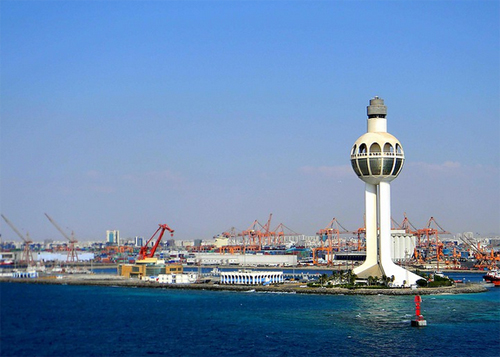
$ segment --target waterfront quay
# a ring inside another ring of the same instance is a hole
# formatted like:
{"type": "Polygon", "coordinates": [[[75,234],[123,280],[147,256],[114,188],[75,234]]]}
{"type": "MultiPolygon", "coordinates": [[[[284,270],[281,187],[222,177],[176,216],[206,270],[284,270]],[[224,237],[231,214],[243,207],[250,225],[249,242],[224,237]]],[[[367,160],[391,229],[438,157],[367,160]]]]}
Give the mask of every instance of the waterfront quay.
{"type": "Polygon", "coordinates": [[[210,283],[176,284],[161,284],[156,282],[137,280],[139,279],[128,279],[118,276],[109,274],[83,275],[73,274],[75,275],[66,275],[58,278],[54,277],[45,277],[25,279],[19,278],[8,278],[4,277],[0,278],[0,283],[52,284],[65,285],[113,286],[118,287],[165,289],[196,290],[224,291],[247,292],[280,293],[305,294],[336,295],[424,295],[447,294],[455,294],[478,293],[485,292],[489,289],[480,284],[476,283],[461,284],[449,287],[431,288],[356,288],[322,287],[310,287],[301,283],[292,283],[263,286],[259,285],[255,286],[225,285],[210,283]]]}

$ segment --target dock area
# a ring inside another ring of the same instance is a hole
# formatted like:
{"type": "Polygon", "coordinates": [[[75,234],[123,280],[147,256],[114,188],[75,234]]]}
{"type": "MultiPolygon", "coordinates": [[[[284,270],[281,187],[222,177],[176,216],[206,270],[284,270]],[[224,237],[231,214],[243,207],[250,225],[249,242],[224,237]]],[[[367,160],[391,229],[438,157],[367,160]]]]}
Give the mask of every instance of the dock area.
{"type": "Polygon", "coordinates": [[[25,279],[4,277],[0,278],[0,283],[54,284],[63,285],[111,286],[118,287],[194,290],[222,291],[255,292],[305,294],[336,295],[423,295],[456,294],[477,293],[486,292],[488,289],[481,284],[476,283],[462,284],[450,287],[430,288],[386,288],[382,289],[378,288],[357,288],[353,289],[332,287],[309,287],[302,283],[292,283],[263,286],[222,285],[211,283],[179,284],[163,284],[135,279],[128,279],[118,276],[109,274],[87,275],[67,275],[60,278],[52,277],[30,278],[25,279]]]}

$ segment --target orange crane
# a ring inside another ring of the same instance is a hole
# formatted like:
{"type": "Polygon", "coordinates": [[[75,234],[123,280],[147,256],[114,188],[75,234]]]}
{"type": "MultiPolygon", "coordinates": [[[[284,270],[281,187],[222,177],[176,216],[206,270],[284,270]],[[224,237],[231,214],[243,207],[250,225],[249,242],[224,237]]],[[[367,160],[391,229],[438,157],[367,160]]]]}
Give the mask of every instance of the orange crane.
{"type": "Polygon", "coordinates": [[[74,233],[72,230],[71,237],[68,236],[52,218],[46,213],[45,214],[46,216],[49,220],[56,228],[69,242],[67,259],[67,263],[72,262],[78,262],[78,257],[75,245],[75,243],[79,243],[78,242],[74,237],[74,233]]]}
{"type": "Polygon", "coordinates": [[[243,240],[244,251],[248,249],[255,250],[260,250],[262,247],[262,234],[261,229],[263,227],[256,219],[251,226],[246,230],[242,231],[241,235],[243,240]],[[261,228],[257,227],[260,226],[261,228]]]}
{"type": "Polygon", "coordinates": [[[363,216],[364,226],[357,229],[358,230],[353,233],[357,234],[357,251],[359,252],[365,250],[366,250],[366,215],[364,214],[363,216]]]}
{"type": "Polygon", "coordinates": [[[274,238],[273,242],[275,246],[283,245],[285,242],[285,237],[297,236],[301,235],[300,234],[294,231],[282,223],[280,223],[274,230],[272,233],[274,238]]]}
{"type": "MultiPolygon", "coordinates": [[[[318,231],[317,234],[321,240],[321,248],[316,248],[316,250],[326,251],[328,256],[327,263],[329,265],[333,264],[333,258],[334,244],[333,240],[336,236],[337,244],[337,252],[340,252],[341,246],[340,234],[351,233],[354,232],[349,231],[340,224],[336,218],[333,218],[330,222],[327,227],[318,231]],[[323,247],[323,243],[328,239],[328,247],[323,247]],[[343,229],[342,232],[339,227],[343,229]]],[[[313,263],[314,261],[315,252],[313,249],[313,263]]]]}
{"type": "Polygon", "coordinates": [[[425,243],[422,241],[422,237],[425,237],[426,248],[426,255],[425,259],[428,260],[432,259],[435,256],[437,260],[437,270],[439,270],[439,262],[441,258],[443,245],[439,240],[439,234],[451,234],[451,233],[443,229],[437,222],[434,217],[431,217],[427,223],[427,227],[422,229],[418,229],[415,234],[418,238],[417,246],[421,246],[425,243]],[[435,237],[433,242],[432,236],[435,237]]]}
{"type": "Polygon", "coordinates": [[[401,224],[398,225],[397,229],[399,230],[403,230],[408,234],[415,234],[418,230],[409,220],[407,216],[406,212],[404,212],[404,218],[401,224]]]}
{"type": "Polygon", "coordinates": [[[9,221],[2,213],[2,217],[6,222],[14,231],[21,239],[24,243],[24,248],[23,253],[21,257],[21,262],[22,262],[26,263],[28,267],[34,266],[35,264],[30,245],[34,242],[29,238],[29,234],[27,231],[26,236],[25,238],[14,225],[11,221],[9,221]]]}
{"type": "Polygon", "coordinates": [[[137,260],[143,260],[146,258],[153,258],[155,253],[164,234],[165,230],[169,230],[171,237],[173,237],[174,230],[173,230],[166,224],[159,224],[159,227],[151,237],[141,248],[138,255],[137,260]],[[150,251],[148,245],[159,231],[160,231],[160,233],[154,245],[150,251]]]}
{"type": "Polygon", "coordinates": [[[487,268],[490,269],[497,269],[497,263],[500,259],[499,255],[494,253],[493,248],[489,253],[484,251],[478,242],[477,245],[466,236],[462,235],[461,239],[465,244],[468,248],[472,250],[476,261],[474,267],[481,269],[487,268]]]}
{"type": "Polygon", "coordinates": [[[267,245],[270,246],[271,246],[272,242],[271,241],[273,235],[274,237],[274,232],[272,232],[270,231],[270,227],[272,216],[273,215],[271,212],[268,220],[266,224],[262,227],[261,234],[264,241],[265,241],[267,237],[267,245]]]}
{"type": "Polygon", "coordinates": [[[228,245],[234,246],[232,245],[237,245],[237,239],[238,233],[237,235],[237,230],[235,227],[231,227],[231,228],[221,233],[222,236],[226,238],[228,238],[228,245]]]}

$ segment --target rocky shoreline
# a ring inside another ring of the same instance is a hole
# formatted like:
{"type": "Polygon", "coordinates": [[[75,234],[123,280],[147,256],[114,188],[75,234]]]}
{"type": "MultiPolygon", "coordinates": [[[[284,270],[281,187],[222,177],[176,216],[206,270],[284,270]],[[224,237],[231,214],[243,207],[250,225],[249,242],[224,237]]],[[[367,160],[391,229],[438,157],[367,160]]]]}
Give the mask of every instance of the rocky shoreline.
{"type": "Polygon", "coordinates": [[[103,286],[167,289],[191,290],[227,291],[250,292],[284,293],[303,294],[334,295],[423,295],[479,293],[489,290],[481,284],[458,284],[457,286],[436,288],[420,288],[416,289],[404,288],[380,289],[356,288],[358,289],[336,288],[315,288],[307,287],[303,284],[284,284],[269,286],[248,286],[208,284],[161,284],[154,282],[143,281],[118,277],[114,275],[103,275],[69,275],[59,279],[46,277],[38,278],[0,278],[0,283],[20,283],[43,284],[74,285],[103,286]]]}

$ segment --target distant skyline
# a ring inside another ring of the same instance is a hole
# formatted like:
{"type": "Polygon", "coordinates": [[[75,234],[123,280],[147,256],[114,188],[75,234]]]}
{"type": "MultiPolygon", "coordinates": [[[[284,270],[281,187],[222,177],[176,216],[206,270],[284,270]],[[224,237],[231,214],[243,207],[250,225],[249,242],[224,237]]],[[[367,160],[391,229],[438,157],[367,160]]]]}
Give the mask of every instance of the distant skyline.
{"type": "MultiPolygon", "coordinates": [[[[263,224],[273,212],[272,229],[281,223],[302,234],[313,235],[336,217],[346,228],[355,230],[363,226],[363,184],[351,170],[349,154],[354,141],[366,131],[366,107],[375,95],[383,98],[388,108],[388,131],[401,141],[407,161],[399,177],[392,184],[392,216],[401,223],[405,211],[416,228],[423,228],[431,216],[451,233],[472,232],[480,236],[500,235],[500,36],[499,1],[119,1],[4,1],[0,6],[0,165],[0,212],[35,241],[64,239],[44,216],[45,212],[80,241],[105,239],[106,230],[120,230],[120,237],[151,236],[160,222],[170,225],[177,240],[208,239],[233,227],[246,230],[256,218],[263,224]]],[[[20,239],[2,220],[0,230],[4,241],[20,239]]]]}

